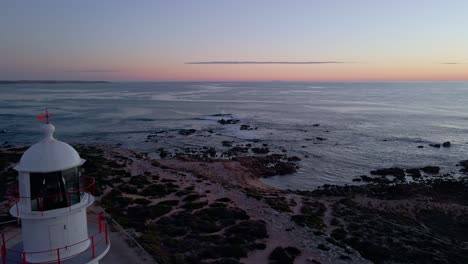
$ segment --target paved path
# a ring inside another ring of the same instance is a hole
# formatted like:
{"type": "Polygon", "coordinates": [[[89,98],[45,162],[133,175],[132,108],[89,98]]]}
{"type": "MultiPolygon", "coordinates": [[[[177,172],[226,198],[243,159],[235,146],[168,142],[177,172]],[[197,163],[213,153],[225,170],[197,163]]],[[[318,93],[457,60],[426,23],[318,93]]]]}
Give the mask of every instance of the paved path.
{"type": "Polygon", "coordinates": [[[111,242],[111,246],[109,251],[107,255],[103,259],[98,262],[101,264],[118,264],[122,263],[122,264],[126,263],[143,264],[154,264],[154,262],[142,256],[138,251],[138,247],[131,247],[125,240],[125,236],[118,232],[110,232],[109,237],[111,242]]]}

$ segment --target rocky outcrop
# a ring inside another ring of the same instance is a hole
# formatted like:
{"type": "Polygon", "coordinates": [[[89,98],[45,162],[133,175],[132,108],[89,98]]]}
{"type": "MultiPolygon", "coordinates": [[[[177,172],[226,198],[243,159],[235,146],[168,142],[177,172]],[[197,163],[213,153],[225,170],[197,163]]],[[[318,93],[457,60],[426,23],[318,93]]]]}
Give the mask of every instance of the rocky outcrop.
{"type": "Polygon", "coordinates": [[[377,175],[382,176],[389,175],[397,177],[405,176],[405,173],[403,169],[396,167],[392,167],[394,168],[385,168],[371,171],[372,176],[373,175],[377,175]]]}
{"type": "Polygon", "coordinates": [[[439,173],[440,169],[440,167],[436,166],[426,166],[420,169],[422,170],[422,171],[426,173],[435,174],[439,173]]]}
{"type": "Polygon", "coordinates": [[[265,147],[263,148],[259,148],[255,147],[251,149],[252,152],[256,154],[266,154],[270,152],[269,148],[265,147]]]}
{"type": "Polygon", "coordinates": [[[183,130],[179,130],[178,132],[180,135],[187,136],[192,134],[196,132],[196,130],[194,129],[181,129],[183,130]]]}
{"type": "Polygon", "coordinates": [[[236,124],[241,121],[237,119],[221,119],[217,121],[219,122],[218,123],[222,125],[236,124]]]}

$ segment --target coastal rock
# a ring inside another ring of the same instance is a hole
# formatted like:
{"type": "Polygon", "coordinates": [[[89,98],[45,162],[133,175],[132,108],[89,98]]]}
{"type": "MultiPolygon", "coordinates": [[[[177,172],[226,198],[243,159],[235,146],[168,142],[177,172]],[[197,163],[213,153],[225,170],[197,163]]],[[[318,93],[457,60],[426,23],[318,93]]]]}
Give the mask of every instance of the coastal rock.
{"type": "Polygon", "coordinates": [[[440,169],[438,166],[426,166],[420,169],[422,170],[422,171],[426,173],[435,174],[439,173],[440,169]]]}
{"type": "Polygon", "coordinates": [[[461,166],[464,168],[460,169],[460,173],[461,172],[465,174],[468,174],[468,160],[463,160],[465,161],[461,161],[456,165],[461,166]]]}
{"type": "Polygon", "coordinates": [[[391,167],[393,168],[388,168],[380,169],[372,171],[371,172],[372,175],[381,175],[379,176],[391,175],[397,177],[404,177],[405,175],[405,173],[403,169],[396,167],[391,167]]]}
{"type": "Polygon", "coordinates": [[[296,156],[291,156],[293,157],[288,157],[288,161],[297,162],[297,161],[301,161],[301,159],[300,158],[296,156]]]}
{"type": "Polygon", "coordinates": [[[183,130],[179,130],[178,133],[181,135],[187,136],[192,134],[196,132],[196,130],[194,129],[181,129],[183,130]]]}
{"type": "Polygon", "coordinates": [[[230,141],[222,141],[222,145],[225,147],[232,147],[232,142],[230,141]]]}
{"type": "Polygon", "coordinates": [[[442,146],[439,144],[429,144],[429,146],[436,148],[440,148],[442,146]]]}
{"type": "Polygon", "coordinates": [[[236,153],[246,153],[248,152],[248,148],[247,147],[243,147],[237,146],[232,148],[227,152],[236,153]]]}
{"type": "Polygon", "coordinates": [[[422,176],[419,169],[417,168],[413,168],[411,169],[407,169],[405,170],[408,175],[414,177],[416,177],[417,178],[422,176]]]}
{"type": "Polygon", "coordinates": [[[253,128],[249,125],[244,124],[240,126],[240,130],[253,130],[253,128]]]}
{"type": "Polygon", "coordinates": [[[266,154],[270,152],[269,148],[265,147],[263,148],[252,148],[251,151],[256,154],[266,154]]]}
{"type": "Polygon", "coordinates": [[[317,123],[318,124],[314,124],[311,126],[315,127],[319,127],[321,125],[317,123]]]}
{"type": "Polygon", "coordinates": [[[241,120],[235,119],[222,119],[218,120],[218,123],[224,125],[232,124],[236,124],[241,120]]]}
{"type": "Polygon", "coordinates": [[[449,141],[445,142],[441,145],[445,148],[447,148],[451,146],[451,142],[449,141]]]}
{"type": "Polygon", "coordinates": [[[160,158],[163,159],[169,156],[170,154],[171,153],[167,151],[163,148],[159,148],[158,150],[159,152],[160,158]]]}
{"type": "Polygon", "coordinates": [[[211,147],[209,148],[205,151],[203,155],[205,156],[214,157],[216,156],[216,152],[217,153],[215,148],[211,147]]]}
{"type": "Polygon", "coordinates": [[[285,155],[275,154],[265,156],[261,157],[257,156],[253,157],[236,157],[232,159],[238,161],[244,166],[248,168],[252,171],[254,175],[258,175],[260,177],[267,177],[277,175],[285,175],[293,173],[297,171],[296,165],[292,162],[287,161],[287,157],[285,155]]]}
{"type": "Polygon", "coordinates": [[[363,182],[373,183],[384,184],[388,184],[392,182],[388,179],[384,177],[374,178],[370,177],[366,175],[361,175],[363,176],[360,176],[363,182]]]}
{"type": "Polygon", "coordinates": [[[316,137],[317,140],[321,141],[328,140],[326,138],[318,137],[316,137]]]}

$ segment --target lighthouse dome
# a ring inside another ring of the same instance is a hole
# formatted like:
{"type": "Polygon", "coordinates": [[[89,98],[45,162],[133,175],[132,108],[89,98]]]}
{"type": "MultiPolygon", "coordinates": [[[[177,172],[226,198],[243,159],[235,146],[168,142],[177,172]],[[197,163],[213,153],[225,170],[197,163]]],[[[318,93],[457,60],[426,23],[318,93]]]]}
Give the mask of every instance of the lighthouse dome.
{"type": "Polygon", "coordinates": [[[54,138],[53,135],[55,128],[52,124],[49,123],[44,125],[43,129],[45,136],[43,140],[35,144],[25,151],[18,164],[15,168],[17,171],[42,173],[58,171],[64,170],[79,166],[83,164],[84,160],[80,158],[78,152],[68,144],[54,138]]]}

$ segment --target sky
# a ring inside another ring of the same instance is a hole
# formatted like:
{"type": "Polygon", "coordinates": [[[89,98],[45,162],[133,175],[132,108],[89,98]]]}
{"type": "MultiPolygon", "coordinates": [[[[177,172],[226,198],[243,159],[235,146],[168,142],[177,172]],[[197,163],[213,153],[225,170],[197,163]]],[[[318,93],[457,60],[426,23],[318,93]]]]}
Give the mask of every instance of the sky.
{"type": "Polygon", "coordinates": [[[165,1],[151,0],[126,1],[112,0],[60,0],[52,1],[0,0],[0,79],[7,80],[98,80],[121,81],[269,81],[273,80],[296,81],[407,81],[468,80],[468,0],[290,0],[286,1],[266,0],[169,0],[165,1]]]}

